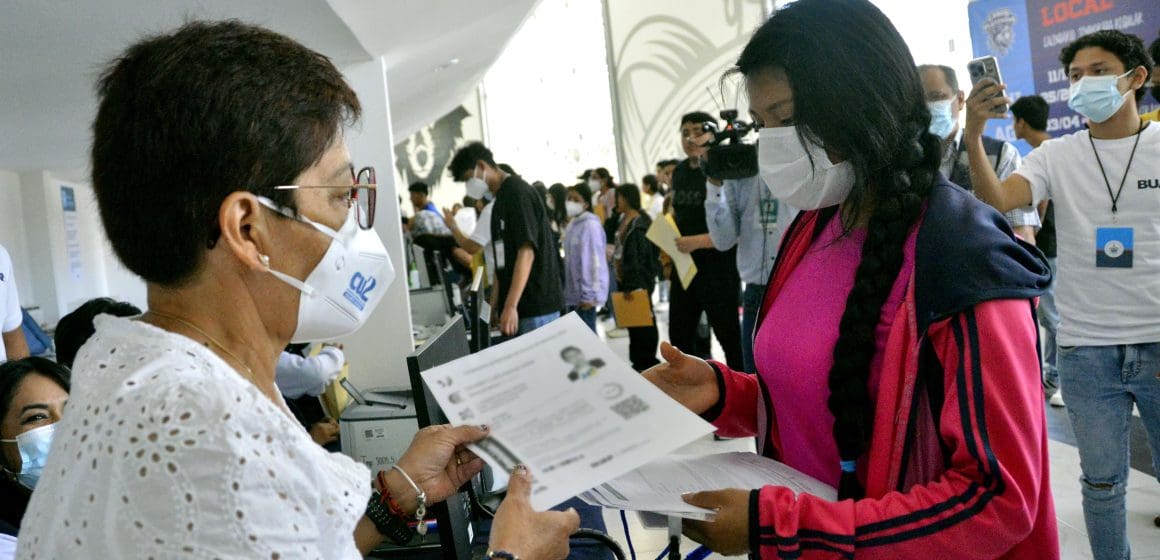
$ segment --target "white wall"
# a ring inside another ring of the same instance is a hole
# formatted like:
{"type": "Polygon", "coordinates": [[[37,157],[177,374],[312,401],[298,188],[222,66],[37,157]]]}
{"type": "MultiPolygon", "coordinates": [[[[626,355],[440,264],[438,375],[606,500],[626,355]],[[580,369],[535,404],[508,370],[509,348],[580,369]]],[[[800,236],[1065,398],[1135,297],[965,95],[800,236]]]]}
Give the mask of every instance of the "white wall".
{"type": "Polygon", "coordinates": [[[672,158],[685,159],[680,143],[679,123],[682,115],[692,111],[705,111],[717,118],[721,109],[736,108],[742,120],[749,120],[747,100],[737,78],[721,83],[721,76],[732,67],[757,26],[766,19],[766,4],[758,0],[724,0],[713,2],[698,0],[637,0],[632,2],[605,0],[605,25],[607,29],[618,127],[618,141],[622,156],[620,167],[626,181],[638,182],[643,174],[654,173],[656,161],[672,158]]]}
{"type": "MultiPolygon", "coordinates": [[[[576,177],[586,168],[604,167],[611,170],[618,182],[639,182],[642,174],[635,173],[626,178],[620,176],[609,93],[609,79],[601,3],[595,0],[541,0],[486,75],[483,86],[488,145],[498,162],[508,163],[529,182],[539,180],[548,185],[559,182],[569,186],[578,182],[576,177]]],[[[669,10],[669,0],[657,4],[658,9],[669,10]]],[[[639,1],[616,3],[636,6],[639,1]]],[[[721,2],[704,2],[708,5],[719,6],[721,2]]]]}
{"type": "Polygon", "coordinates": [[[385,66],[382,59],[372,61],[352,65],[342,69],[348,81],[358,95],[363,109],[360,125],[348,132],[346,140],[356,166],[373,165],[376,169],[380,193],[377,199],[375,229],[386,246],[396,271],[396,276],[379,306],[361,330],[343,340],[350,368],[350,378],[355,385],[362,387],[383,386],[410,387],[405,358],[413,348],[402,233],[400,226],[400,211],[395,192],[394,156],[385,66]]]}
{"type": "Polygon", "coordinates": [[[13,268],[22,305],[26,307],[36,305],[36,295],[33,290],[33,282],[29,264],[29,259],[25,228],[23,196],[19,174],[11,171],[0,170],[0,245],[6,249],[13,261],[13,268]]]}
{"type": "Polygon", "coordinates": [[[23,307],[40,307],[32,313],[37,322],[53,327],[58,319],[91,298],[107,296],[130,302],[143,308],[146,300],[144,283],[121,265],[114,255],[103,231],[94,194],[89,184],[70,179],[78,174],[53,171],[27,171],[20,173],[0,170],[0,245],[4,245],[13,259],[23,307]],[[75,224],[79,266],[74,269],[70,260],[66,227],[66,214],[62,207],[61,186],[73,188],[76,203],[75,224]]]}

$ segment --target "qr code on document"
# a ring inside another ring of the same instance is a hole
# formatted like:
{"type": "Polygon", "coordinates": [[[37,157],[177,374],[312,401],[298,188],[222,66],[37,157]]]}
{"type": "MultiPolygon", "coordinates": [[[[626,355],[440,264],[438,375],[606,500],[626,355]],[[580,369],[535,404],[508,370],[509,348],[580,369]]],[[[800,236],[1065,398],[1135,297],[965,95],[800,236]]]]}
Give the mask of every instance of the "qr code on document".
{"type": "Polygon", "coordinates": [[[611,407],[612,410],[624,419],[628,420],[650,409],[645,401],[636,396],[631,396],[618,402],[611,407]]]}

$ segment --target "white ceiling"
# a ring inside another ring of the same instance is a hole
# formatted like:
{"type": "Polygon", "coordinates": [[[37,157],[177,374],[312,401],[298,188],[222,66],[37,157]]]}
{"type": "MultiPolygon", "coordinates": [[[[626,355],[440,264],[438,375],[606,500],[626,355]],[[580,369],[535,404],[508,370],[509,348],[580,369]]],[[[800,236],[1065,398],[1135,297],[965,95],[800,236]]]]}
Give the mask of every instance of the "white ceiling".
{"type": "Polygon", "coordinates": [[[536,4],[536,0],[171,0],[5,0],[0,3],[0,168],[17,170],[40,169],[79,171],[86,169],[92,117],[95,109],[93,83],[103,64],[141,36],[172,29],[187,20],[238,18],[283,33],[332,58],[338,67],[384,55],[388,68],[388,85],[395,138],[400,140],[455,107],[470,93],[536,4]],[[454,57],[459,64],[439,69],[454,57]]]}

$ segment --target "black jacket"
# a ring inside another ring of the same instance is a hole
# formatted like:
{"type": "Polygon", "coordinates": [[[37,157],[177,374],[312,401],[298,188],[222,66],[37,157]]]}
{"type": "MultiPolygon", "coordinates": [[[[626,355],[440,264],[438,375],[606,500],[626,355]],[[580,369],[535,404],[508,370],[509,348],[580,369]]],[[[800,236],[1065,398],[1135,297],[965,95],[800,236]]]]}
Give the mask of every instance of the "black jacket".
{"type": "Polygon", "coordinates": [[[620,267],[619,290],[626,292],[641,289],[651,292],[659,270],[659,257],[656,246],[645,237],[652,222],[648,215],[642,212],[628,227],[620,243],[623,247],[620,267]]]}

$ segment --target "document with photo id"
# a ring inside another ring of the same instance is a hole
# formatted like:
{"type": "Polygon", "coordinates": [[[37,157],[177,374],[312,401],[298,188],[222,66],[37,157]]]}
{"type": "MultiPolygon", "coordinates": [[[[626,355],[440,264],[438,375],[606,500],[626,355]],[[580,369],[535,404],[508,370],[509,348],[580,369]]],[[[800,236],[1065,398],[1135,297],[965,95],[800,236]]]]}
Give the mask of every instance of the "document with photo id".
{"type": "Polygon", "coordinates": [[[453,425],[488,424],[492,435],[471,448],[495,470],[507,473],[517,464],[527,465],[535,478],[531,501],[536,510],[547,509],[670,453],[714,430],[712,426],[660,391],[624,362],[573,313],[520,337],[421,373],[422,378],[453,425]]]}

